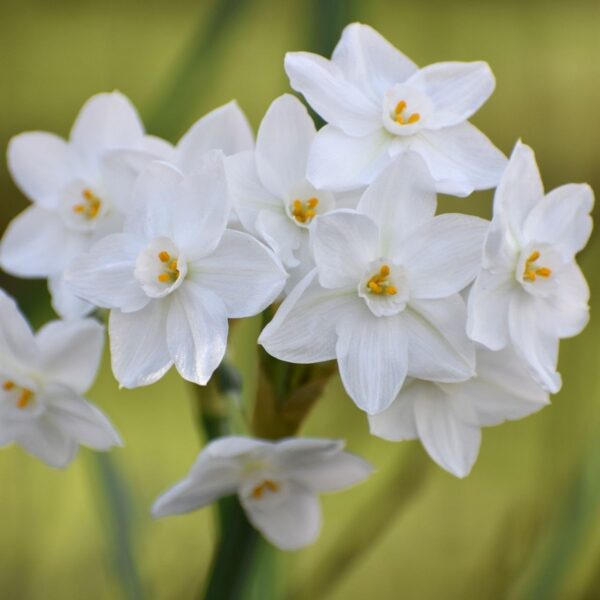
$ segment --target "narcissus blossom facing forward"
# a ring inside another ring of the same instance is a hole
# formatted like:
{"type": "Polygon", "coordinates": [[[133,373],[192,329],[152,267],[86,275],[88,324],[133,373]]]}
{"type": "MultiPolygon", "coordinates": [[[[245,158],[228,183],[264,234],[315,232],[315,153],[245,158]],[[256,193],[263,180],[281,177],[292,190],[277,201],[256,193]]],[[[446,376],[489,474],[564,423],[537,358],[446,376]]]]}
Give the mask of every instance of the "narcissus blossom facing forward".
{"type": "Polygon", "coordinates": [[[495,81],[489,66],[483,62],[447,62],[430,65],[421,69],[369,26],[355,23],[346,27],[330,61],[309,52],[293,52],[286,55],[285,66],[292,88],[303,94],[309,103],[328,123],[317,135],[308,160],[308,177],[315,186],[336,190],[348,189],[369,183],[396,156],[410,150],[422,156],[436,182],[438,191],[464,197],[474,190],[494,187],[498,182],[506,163],[506,158],[483,134],[467,121],[493,93],[495,81]]]}
{"type": "Polygon", "coordinates": [[[481,441],[481,427],[497,425],[506,420],[516,420],[536,412],[548,404],[548,396],[531,377],[521,359],[509,348],[495,353],[481,347],[477,352],[477,376],[461,383],[439,383],[412,379],[408,380],[396,399],[386,411],[369,418],[371,433],[388,441],[398,441],[419,439],[433,460],[449,472],[459,477],[468,475],[478,455],[481,441]]]}
{"type": "Polygon", "coordinates": [[[0,290],[0,446],[16,443],[49,465],[55,467],[64,467],[74,458],[80,444],[98,450],[106,450],[121,443],[120,437],[104,414],[82,396],[92,384],[100,361],[103,344],[103,327],[91,319],[72,321],[54,321],[46,324],[35,336],[13,300],[0,290]]]}
{"type": "Polygon", "coordinates": [[[435,216],[436,200],[433,182],[422,159],[411,152],[392,163],[363,194],[356,211],[341,209],[319,217],[311,228],[311,245],[317,267],[292,290],[258,340],[272,356],[291,362],[310,363],[337,359],[342,380],[348,393],[359,407],[372,415],[385,410],[398,394],[407,375],[448,382],[463,380],[473,376],[474,350],[465,333],[466,309],[459,292],[474,279],[480,268],[481,249],[488,222],[479,218],[455,214],[435,216]]]}
{"type": "Polygon", "coordinates": [[[213,441],[203,449],[188,476],[159,498],[154,505],[153,514],[158,517],[189,512],[208,505],[223,497],[237,494],[250,522],[274,545],[284,550],[294,550],[313,543],[319,535],[321,527],[321,511],[317,494],[345,489],[365,480],[372,473],[372,467],[359,457],[343,451],[344,444],[340,441],[300,438],[292,438],[273,442],[249,438],[230,436],[213,441]]]}
{"type": "Polygon", "coordinates": [[[226,167],[230,191],[235,210],[246,230],[263,240],[274,250],[290,271],[289,288],[305,275],[314,265],[308,246],[308,230],[315,217],[340,207],[355,207],[359,198],[358,192],[339,194],[315,188],[307,179],[306,174],[308,154],[317,132],[313,121],[300,101],[287,93],[275,100],[271,105],[262,121],[257,137],[256,150],[243,152],[226,159],[226,167]]]}
{"type": "Polygon", "coordinates": [[[44,132],[31,132],[20,134],[11,140],[8,149],[8,166],[14,181],[33,204],[10,223],[0,246],[0,263],[7,272],[23,277],[47,277],[54,307],[61,316],[75,317],[84,315],[92,309],[91,305],[75,297],[65,288],[63,274],[74,258],[88,249],[98,239],[121,228],[128,198],[119,173],[115,171],[107,158],[112,150],[122,148],[143,150],[154,147],[158,142],[144,134],[144,129],[135,109],[128,99],[118,92],[107,94],[99,94],[89,99],[80,111],[67,141],[53,134],[44,132]]]}
{"type": "Polygon", "coordinates": [[[227,343],[228,319],[252,316],[266,308],[280,293],[286,278],[285,271],[271,251],[248,234],[226,229],[230,208],[228,202],[222,152],[210,152],[203,155],[199,168],[187,177],[168,163],[154,162],[140,175],[133,192],[133,210],[126,220],[123,233],[107,236],[74,262],[66,276],[74,292],[98,306],[111,308],[109,327],[113,372],[123,387],[135,387],[156,382],[174,363],[183,378],[204,385],[224,356],[227,343]]]}
{"type": "Polygon", "coordinates": [[[541,178],[531,148],[519,142],[514,150],[505,173],[495,194],[493,219],[484,245],[483,268],[472,289],[469,299],[468,333],[471,338],[495,350],[512,343],[533,374],[549,392],[557,392],[561,385],[560,375],[556,371],[559,339],[579,334],[587,323],[589,315],[589,290],[585,279],[574,258],[588,241],[592,228],[591,211],[594,199],[592,189],[586,184],[571,184],[562,186],[545,195],[541,178]]]}

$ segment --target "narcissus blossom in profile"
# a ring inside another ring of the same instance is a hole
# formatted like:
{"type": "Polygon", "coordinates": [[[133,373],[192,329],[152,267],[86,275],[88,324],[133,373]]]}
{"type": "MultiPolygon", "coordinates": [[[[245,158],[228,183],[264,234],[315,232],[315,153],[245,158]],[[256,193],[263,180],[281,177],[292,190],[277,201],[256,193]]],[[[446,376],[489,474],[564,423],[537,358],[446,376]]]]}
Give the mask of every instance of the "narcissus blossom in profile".
{"type": "Polygon", "coordinates": [[[509,347],[496,353],[481,347],[477,352],[477,376],[461,383],[446,383],[430,382],[414,379],[408,380],[396,399],[386,411],[369,418],[371,433],[388,441],[398,441],[419,439],[433,460],[443,468],[459,477],[465,477],[471,470],[478,455],[481,441],[481,427],[497,425],[507,420],[516,420],[536,412],[549,403],[548,396],[531,377],[522,360],[509,347]]]}
{"type": "Polygon", "coordinates": [[[91,319],[72,321],[54,321],[46,324],[35,336],[13,300],[0,290],[0,447],[14,442],[52,467],[64,467],[73,460],[80,444],[98,450],[105,451],[121,443],[120,437],[104,414],[82,396],[92,384],[97,371],[103,346],[103,327],[91,319]]]}
{"type": "Polygon", "coordinates": [[[27,132],[12,138],[8,148],[8,167],[15,182],[33,204],[10,223],[0,246],[0,263],[3,269],[16,276],[48,278],[54,309],[65,318],[85,315],[93,308],[90,304],[74,297],[64,285],[63,274],[73,259],[105,235],[120,230],[127,201],[126,189],[121,185],[121,178],[106,159],[110,151],[121,148],[146,150],[157,145],[156,139],[145,136],[143,126],[134,107],[126,97],[118,92],[93,96],[81,109],[67,141],[54,134],[43,132],[27,132]]]}
{"type": "Polygon", "coordinates": [[[342,380],[347,392],[359,407],[372,415],[385,410],[398,394],[407,376],[450,382],[463,380],[473,376],[474,348],[465,334],[466,308],[459,292],[473,280],[480,269],[481,249],[488,222],[475,217],[453,214],[434,216],[436,201],[434,186],[425,164],[417,154],[409,153],[393,162],[363,194],[355,211],[343,209],[318,217],[311,228],[311,243],[316,266],[292,291],[258,340],[272,356],[292,363],[311,363],[337,359],[342,380]]]}
{"type": "Polygon", "coordinates": [[[308,247],[308,230],[315,217],[340,207],[356,207],[360,193],[335,194],[312,186],[306,176],[308,155],[316,133],[313,121],[300,101],[287,93],[272,103],[260,125],[255,151],[242,152],[227,159],[226,167],[230,191],[235,210],[246,230],[263,240],[273,249],[290,271],[289,288],[315,266],[308,247]]]}
{"type": "Polygon", "coordinates": [[[369,26],[355,23],[346,27],[330,60],[308,52],[293,52],[286,55],[285,68],[293,88],[304,95],[309,103],[328,123],[317,135],[308,160],[308,177],[315,186],[327,189],[341,190],[368,184],[396,156],[410,150],[422,156],[436,182],[438,191],[459,196],[466,196],[474,190],[496,187],[506,163],[504,155],[475,127],[467,121],[490,96],[495,86],[493,74],[485,62],[451,62],[437,63],[420,69],[409,59],[369,26]]]}
{"type": "Polygon", "coordinates": [[[541,178],[531,148],[519,142],[514,150],[505,173],[495,194],[493,219],[484,245],[483,268],[470,293],[469,302],[468,335],[494,351],[512,343],[525,363],[548,392],[557,392],[561,385],[560,375],[556,371],[559,339],[576,335],[582,331],[589,318],[589,289],[574,257],[586,244],[592,229],[591,212],[594,200],[591,188],[585,184],[571,184],[562,186],[545,195],[541,178]]]}
{"type": "Polygon", "coordinates": [[[365,480],[372,473],[372,467],[359,457],[343,451],[344,443],[340,441],[302,438],[292,438],[274,442],[242,437],[231,436],[215,440],[203,449],[188,476],[159,498],[153,506],[153,515],[158,517],[189,512],[208,505],[223,497],[237,494],[250,522],[274,545],[284,550],[294,550],[313,543],[321,531],[321,511],[317,494],[345,489],[365,480]]]}
{"type": "Polygon", "coordinates": [[[97,306],[111,308],[109,331],[113,371],[122,386],[130,388],[154,383],[174,364],[184,379],[204,385],[224,356],[227,343],[228,319],[252,316],[266,308],[280,293],[286,278],[285,271],[271,251],[248,234],[226,229],[230,208],[228,202],[222,153],[218,152],[205,153],[198,169],[187,177],[167,163],[154,162],[140,175],[133,192],[133,210],[126,220],[123,232],[107,236],[74,262],[66,276],[74,292],[97,306]]]}

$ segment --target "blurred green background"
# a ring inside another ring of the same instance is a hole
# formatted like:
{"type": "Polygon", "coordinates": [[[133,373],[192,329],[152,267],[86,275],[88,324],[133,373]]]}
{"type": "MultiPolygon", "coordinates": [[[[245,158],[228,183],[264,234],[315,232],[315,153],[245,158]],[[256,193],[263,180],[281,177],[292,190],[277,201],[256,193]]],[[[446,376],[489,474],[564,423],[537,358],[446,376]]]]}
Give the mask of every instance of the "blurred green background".
{"type": "MultiPolygon", "coordinates": [[[[86,98],[100,91],[121,90],[133,100],[151,131],[174,140],[206,111],[236,97],[255,127],[272,99],[289,89],[282,65],[284,51],[325,48],[339,32],[339,21],[352,18],[371,24],[420,65],[443,60],[487,60],[497,76],[497,92],[473,120],[507,154],[519,137],[533,146],[548,190],[563,183],[585,181],[600,190],[600,3],[592,0],[553,1],[381,0],[337,4],[341,13],[332,21],[331,0],[230,0],[226,1],[152,0],[0,0],[0,146],[18,131],[40,129],[65,134],[86,98]]],[[[325,525],[319,544],[291,555],[276,555],[277,580],[253,595],[257,598],[279,597],[289,599],[431,599],[546,598],[591,600],[600,596],[600,324],[593,318],[584,334],[561,345],[560,366],[565,385],[550,407],[529,419],[486,430],[479,460],[470,476],[461,482],[438,468],[415,443],[389,444],[368,436],[366,422],[334,379],[306,424],[305,434],[347,438],[349,448],[369,458],[379,469],[370,482],[348,492],[324,497],[325,525]]],[[[128,445],[102,458],[84,449],[68,471],[53,471],[15,447],[0,452],[0,598],[15,599],[185,599],[198,594],[208,568],[215,536],[211,510],[154,522],[148,514],[152,499],[186,473],[201,446],[189,391],[173,373],[151,388],[120,392],[105,358],[100,376],[89,397],[107,410],[128,445]]],[[[37,326],[50,316],[43,284],[0,276],[0,286],[14,294],[37,326]]],[[[250,321],[234,328],[231,357],[248,373],[254,357],[257,322],[250,321]]],[[[0,165],[0,230],[27,204],[0,165]]],[[[600,245],[598,231],[579,258],[595,298],[600,297],[600,245]]],[[[444,200],[442,207],[490,215],[491,193],[482,193],[465,200],[444,200]]]]}

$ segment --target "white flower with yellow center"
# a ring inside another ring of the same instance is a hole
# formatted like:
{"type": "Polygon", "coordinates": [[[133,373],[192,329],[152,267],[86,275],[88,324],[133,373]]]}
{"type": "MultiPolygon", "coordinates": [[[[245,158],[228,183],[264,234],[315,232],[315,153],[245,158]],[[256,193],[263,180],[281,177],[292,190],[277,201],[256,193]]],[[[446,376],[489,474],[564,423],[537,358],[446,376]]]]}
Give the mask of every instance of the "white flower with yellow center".
{"type": "Polygon", "coordinates": [[[315,186],[335,190],[350,189],[370,183],[394,157],[409,150],[419,153],[426,162],[440,192],[466,197],[474,190],[491,188],[497,185],[506,163],[504,155],[475,127],[467,121],[490,96],[495,86],[495,80],[488,65],[483,62],[462,63],[456,62],[437,63],[420,69],[369,26],[355,23],[346,27],[330,60],[308,52],[294,52],[286,54],[285,67],[293,88],[304,95],[310,104],[328,123],[317,135],[308,159],[308,178],[315,186]]]}
{"type": "Polygon", "coordinates": [[[435,216],[436,200],[434,185],[423,161],[418,155],[410,153],[396,160],[367,188],[355,211],[344,209],[319,217],[311,229],[311,245],[317,267],[292,290],[258,340],[272,356],[294,363],[311,363],[337,359],[343,384],[356,404],[371,415],[386,409],[398,394],[406,376],[449,382],[464,380],[473,375],[474,350],[465,333],[466,309],[459,292],[473,280],[480,268],[481,248],[488,222],[479,218],[455,214],[435,216]]]}
{"type": "Polygon", "coordinates": [[[469,302],[468,333],[471,338],[495,351],[512,343],[525,363],[547,391],[554,393],[560,389],[561,379],[556,370],[559,338],[575,336],[585,327],[589,317],[589,288],[574,258],[586,244],[592,229],[591,212],[594,200],[591,188],[585,184],[571,184],[562,186],[545,195],[541,179],[532,149],[518,141],[495,195],[493,220],[484,245],[483,268],[470,293],[469,302]]]}
{"type": "Polygon", "coordinates": [[[54,321],[46,324],[35,336],[13,300],[0,290],[0,447],[14,442],[52,467],[64,467],[73,460],[80,444],[98,450],[105,451],[116,445],[122,445],[120,437],[104,414],[82,396],[93,383],[101,357],[103,345],[103,327],[91,319],[72,321],[54,321]]]}
{"type": "Polygon", "coordinates": [[[248,234],[226,229],[230,208],[227,199],[226,180],[220,151],[203,154],[199,168],[187,177],[168,163],[153,162],[138,178],[132,197],[133,210],[126,220],[123,232],[105,237],[73,263],[65,277],[74,292],[95,305],[111,309],[109,327],[113,372],[122,386],[130,388],[155,383],[174,363],[182,378],[205,385],[223,357],[227,346],[228,318],[252,317],[268,306],[280,292],[286,280],[285,271],[270,250],[248,234]]]}
{"type": "Polygon", "coordinates": [[[321,531],[321,511],[317,494],[345,489],[365,480],[372,473],[372,467],[359,457],[343,451],[344,443],[340,441],[302,438],[292,438],[274,442],[243,437],[229,436],[215,440],[203,449],[187,477],[161,496],[154,504],[153,513],[156,517],[185,513],[204,507],[223,497],[237,494],[249,520],[271,543],[283,550],[295,550],[313,543],[321,531]]]}
{"type": "Polygon", "coordinates": [[[303,277],[314,265],[308,246],[308,233],[311,224],[317,216],[341,207],[355,207],[360,195],[356,193],[335,194],[312,186],[306,176],[309,151],[316,134],[314,123],[300,101],[287,93],[272,103],[263,119],[258,132],[256,150],[240,153],[227,159],[226,165],[229,187],[234,207],[244,228],[267,243],[281,259],[290,272],[289,289],[303,277]]]}
{"type": "Polygon", "coordinates": [[[154,147],[158,142],[144,134],[144,129],[135,109],[126,97],[115,92],[108,94],[100,94],[89,99],[80,111],[67,141],[53,134],[44,132],[29,132],[18,135],[10,141],[8,149],[8,167],[15,182],[33,204],[10,223],[0,246],[0,264],[7,272],[22,277],[48,278],[54,309],[64,317],[82,316],[91,310],[91,305],[76,298],[64,287],[63,273],[73,259],[86,250],[97,240],[110,233],[120,230],[128,198],[122,185],[120,173],[115,171],[107,158],[112,150],[121,148],[142,149],[154,147]]]}
{"type": "Polygon", "coordinates": [[[390,441],[399,441],[419,439],[432,459],[443,468],[459,477],[465,477],[471,470],[478,455],[481,441],[481,427],[497,425],[507,420],[517,420],[538,411],[549,403],[548,395],[534,382],[520,358],[509,348],[495,353],[481,347],[477,352],[477,375],[466,381],[458,383],[440,383],[409,379],[390,407],[380,414],[369,417],[370,430],[372,434],[390,441]]]}

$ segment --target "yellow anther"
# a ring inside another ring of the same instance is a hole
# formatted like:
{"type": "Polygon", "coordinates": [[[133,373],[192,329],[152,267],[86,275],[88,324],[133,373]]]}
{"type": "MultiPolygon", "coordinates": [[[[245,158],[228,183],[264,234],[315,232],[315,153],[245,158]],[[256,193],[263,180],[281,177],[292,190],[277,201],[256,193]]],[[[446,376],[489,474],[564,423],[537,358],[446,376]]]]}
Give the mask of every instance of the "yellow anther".
{"type": "Polygon", "coordinates": [[[397,104],[395,108],[395,114],[398,115],[402,113],[406,108],[407,107],[407,103],[403,100],[402,100],[397,103],[397,104]]]}
{"type": "Polygon", "coordinates": [[[389,276],[390,272],[390,269],[388,265],[382,265],[380,269],[380,274],[382,277],[386,277],[389,276]]]}
{"type": "Polygon", "coordinates": [[[33,392],[29,389],[23,388],[17,402],[17,406],[19,409],[23,409],[27,407],[31,400],[33,396],[33,392]]]}
{"type": "Polygon", "coordinates": [[[314,209],[317,205],[318,207],[319,202],[318,198],[314,197],[311,197],[307,202],[309,208],[313,208],[314,209]]]}
{"type": "Polygon", "coordinates": [[[388,286],[385,291],[386,294],[389,295],[393,295],[397,294],[397,290],[395,286],[388,286]]]}
{"type": "Polygon", "coordinates": [[[295,199],[292,203],[291,208],[291,214],[297,222],[304,224],[309,223],[317,214],[316,210],[315,210],[319,203],[319,199],[315,197],[311,197],[305,202],[299,199],[295,199]]]}
{"type": "Polygon", "coordinates": [[[166,251],[161,251],[158,255],[159,258],[161,262],[165,263],[169,261],[171,257],[170,258],[170,254],[166,251]]]}
{"type": "Polygon", "coordinates": [[[408,124],[412,124],[420,120],[420,114],[418,113],[415,113],[411,114],[407,121],[408,124]]]}
{"type": "Polygon", "coordinates": [[[13,389],[15,387],[15,383],[13,381],[9,380],[8,380],[4,382],[2,387],[5,391],[9,391],[13,389]]]}
{"type": "Polygon", "coordinates": [[[177,258],[170,263],[169,268],[174,271],[177,271],[178,269],[178,263],[177,258]]]}
{"type": "Polygon", "coordinates": [[[380,267],[379,272],[371,277],[367,283],[368,290],[373,293],[379,295],[384,294],[389,295],[393,295],[397,294],[397,288],[389,282],[388,278],[391,271],[389,265],[385,264],[380,267]]]}
{"type": "Polygon", "coordinates": [[[278,492],[280,489],[280,485],[272,480],[267,479],[257,486],[252,490],[251,497],[256,500],[262,499],[262,498],[267,491],[274,493],[278,492]]]}
{"type": "Polygon", "coordinates": [[[547,267],[539,267],[534,263],[540,258],[541,254],[539,251],[535,250],[530,255],[526,261],[523,273],[523,279],[530,282],[534,282],[538,276],[540,277],[547,278],[552,275],[552,270],[547,267]]]}
{"type": "Polygon", "coordinates": [[[406,101],[402,100],[397,103],[397,104],[394,110],[394,114],[392,116],[396,123],[403,125],[413,124],[420,120],[420,113],[413,113],[406,117],[405,118],[404,112],[407,107],[406,101]]]}
{"type": "Polygon", "coordinates": [[[158,280],[163,283],[166,283],[170,281],[171,280],[171,276],[167,273],[162,273],[158,276],[158,280]]]}
{"type": "Polygon", "coordinates": [[[528,263],[534,262],[540,258],[540,252],[538,251],[534,251],[529,257],[527,260],[528,263]]]}
{"type": "Polygon", "coordinates": [[[178,259],[173,259],[167,251],[164,250],[158,253],[158,258],[164,265],[163,272],[159,274],[157,278],[160,283],[173,283],[179,278],[180,272],[178,268],[178,259]]]}
{"type": "Polygon", "coordinates": [[[549,277],[552,273],[551,269],[545,267],[541,267],[541,268],[536,269],[535,274],[542,277],[549,277]]]}
{"type": "Polygon", "coordinates": [[[72,210],[78,214],[82,214],[87,218],[91,220],[96,218],[101,210],[102,202],[99,197],[95,195],[91,189],[86,188],[82,190],[82,196],[85,201],[85,204],[79,203],[73,205],[72,210]]]}
{"type": "Polygon", "coordinates": [[[85,210],[86,209],[84,205],[82,204],[75,204],[72,208],[73,212],[78,213],[83,213],[85,210]]]}

